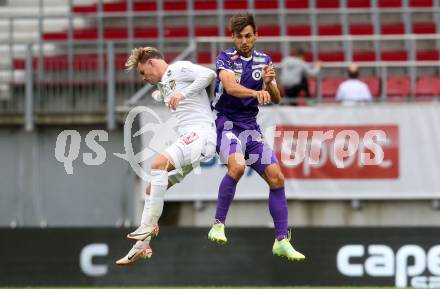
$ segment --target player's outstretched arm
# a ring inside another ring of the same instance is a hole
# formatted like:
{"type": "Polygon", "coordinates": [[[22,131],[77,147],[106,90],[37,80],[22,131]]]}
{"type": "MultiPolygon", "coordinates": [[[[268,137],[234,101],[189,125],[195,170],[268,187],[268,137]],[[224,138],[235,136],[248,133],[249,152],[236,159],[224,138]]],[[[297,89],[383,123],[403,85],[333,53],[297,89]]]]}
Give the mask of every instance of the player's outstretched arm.
{"type": "Polygon", "coordinates": [[[222,69],[219,73],[219,77],[221,81],[224,88],[229,95],[240,98],[247,98],[252,97],[256,98],[257,96],[257,91],[250,89],[247,88],[241,85],[236,82],[234,73],[222,69]]]}

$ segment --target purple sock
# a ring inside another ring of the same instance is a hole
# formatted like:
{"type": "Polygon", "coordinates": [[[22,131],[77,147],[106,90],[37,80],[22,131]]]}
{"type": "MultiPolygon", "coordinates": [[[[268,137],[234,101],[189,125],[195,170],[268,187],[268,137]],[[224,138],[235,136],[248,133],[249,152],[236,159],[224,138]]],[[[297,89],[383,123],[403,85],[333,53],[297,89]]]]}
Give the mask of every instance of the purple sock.
{"type": "Polygon", "coordinates": [[[228,211],[235,194],[237,182],[235,179],[226,174],[221,183],[220,184],[215,218],[219,221],[224,224],[225,222],[228,211]]]}
{"type": "Polygon", "coordinates": [[[285,195],[284,187],[280,188],[270,190],[269,199],[269,210],[274,222],[275,230],[275,235],[278,240],[286,238],[288,234],[288,210],[287,201],[285,195]]]}

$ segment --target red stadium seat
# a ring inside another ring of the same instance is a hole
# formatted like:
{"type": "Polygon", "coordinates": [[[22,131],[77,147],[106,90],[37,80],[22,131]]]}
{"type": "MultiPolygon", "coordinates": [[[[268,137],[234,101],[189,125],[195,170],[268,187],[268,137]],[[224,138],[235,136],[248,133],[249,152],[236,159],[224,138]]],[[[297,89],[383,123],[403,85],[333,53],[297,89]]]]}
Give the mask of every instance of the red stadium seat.
{"type": "Polygon", "coordinates": [[[212,60],[211,57],[211,53],[208,51],[200,51],[198,52],[197,53],[197,63],[205,64],[209,64],[215,62],[215,60],[212,60]]]}
{"type": "Polygon", "coordinates": [[[292,36],[310,36],[312,33],[310,25],[292,25],[287,27],[287,35],[292,36]]]}
{"type": "Polygon", "coordinates": [[[134,33],[133,33],[135,38],[157,38],[158,36],[158,31],[157,27],[135,27],[134,29],[134,33]]]}
{"type": "Polygon", "coordinates": [[[339,86],[345,79],[341,77],[327,77],[322,80],[321,90],[323,98],[324,97],[335,97],[339,86]]]}
{"type": "Polygon", "coordinates": [[[164,52],[164,57],[167,62],[170,62],[174,60],[180,53],[181,52],[166,52],[165,54],[164,52]]]}
{"type": "Polygon", "coordinates": [[[261,36],[279,36],[280,34],[280,29],[279,25],[259,25],[258,28],[258,35],[261,36]]]}
{"type": "Polygon", "coordinates": [[[422,76],[417,79],[416,84],[416,96],[436,96],[440,95],[440,78],[438,77],[422,76]]]}
{"type": "Polygon", "coordinates": [[[360,23],[358,24],[351,24],[349,30],[350,28],[350,34],[353,35],[370,35],[374,34],[374,28],[372,24],[370,23],[360,23]]]}
{"type": "Polygon", "coordinates": [[[188,27],[184,26],[169,26],[164,28],[164,36],[167,38],[187,38],[189,35],[188,27]]]}
{"type": "Polygon", "coordinates": [[[340,3],[339,0],[317,0],[316,4],[316,8],[321,9],[337,9],[340,7],[340,3]]]}
{"type": "Polygon", "coordinates": [[[73,38],[76,40],[93,40],[97,39],[98,33],[96,28],[88,28],[84,29],[78,29],[74,31],[73,32],[73,38]]]}
{"type": "Polygon", "coordinates": [[[309,1],[307,0],[285,0],[285,8],[290,9],[308,9],[309,7],[309,1]]]}
{"type": "Polygon", "coordinates": [[[436,24],[433,22],[417,22],[412,24],[412,32],[416,34],[435,34],[436,32],[436,24]]]}
{"type": "Polygon", "coordinates": [[[185,0],[164,0],[163,5],[163,9],[169,11],[183,11],[187,10],[187,1],[185,0]]]}
{"type": "Polygon", "coordinates": [[[370,61],[375,61],[376,59],[376,55],[375,51],[356,51],[354,52],[353,53],[353,61],[357,62],[370,61]]]}
{"type": "Polygon", "coordinates": [[[195,32],[196,36],[218,36],[218,27],[216,26],[196,26],[194,29],[194,34],[195,32]]]}
{"type": "Polygon", "coordinates": [[[369,0],[348,0],[347,5],[348,8],[367,8],[371,7],[371,1],[369,0]]]}
{"type": "Polygon", "coordinates": [[[421,50],[416,52],[416,60],[419,61],[436,61],[440,60],[439,53],[439,51],[437,50],[421,50]]]}
{"type": "Polygon", "coordinates": [[[410,77],[406,76],[396,76],[392,77],[387,78],[387,90],[386,92],[387,96],[391,97],[400,96],[411,96],[411,84],[410,77]]]}
{"type": "Polygon", "coordinates": [[[217,8],[217,1],[215,0],[195,0],[193,6],[195,10],[216,10],[217,8]]]}
{"type": "Polygon", "coordinates": [[[98,10],[97,9],[96,5],[74,5],[72,8],[72,12],[75,13],[94,13],[98,10]]]}
{"type": "Polygon", "coordinates": [[[331,62],[343,62],[345,58],[344,53],[343,51],[327,51],[323,52],[319,52],[318,55],[318,59],[322,61],[331,62]]]}
{"type": "Polygon", "coordinates": [[[405,32],[404,24],[402,23],[389,23],[385,24],[382,24],[381,29],[381,34],[404,34],[405,32]]]}
{"type": "Polygon", "coordinates": [[[248,0],[224,0],[224,9],[231,10],[245,10],[248,8],[247,1],[248,0]]]}
{"type": "Polygon", "coordinates": [[[310,78],[310,77],[308,78],[309,92],[311,97],[316,97],[317,95],[317,82],[315,78],[310,78]]]}
{"type": "Polygon", "coordinates": [[[383,8],[400,8],[402,5],[401,0],[378,0],[378,7],[383,8]]]}
{"type": "Polygon", "coordinates": [[[43,40],[52,41],[64,41],[68,39],[68,37],[67,32],[47,32],[43,33],[43,40]]]}
{"type": "Polygon", "coordinates": [[[409,3],[410,7],[432,7],[433,5],[433,0],[410,0],[409,3]]]}
{"type": "Polygon", "coordinates": [[[304,61],[308,62],[312,62],[314,58],[313,57],[313,53],[309,51],[306,51],[304,54],[304,61]]]}
{"type": "Polygon", "coordinates": [[[401,51],[385,51],[381,52],[381,60],[386,61],[406,61],[408,60],[407,51],[403,50],[399,50],[401,51]]]}
{"type": "Polygon", "coordinates": [[[124,2],[105,3],[103,5],[103,11],[106,12],[124,12],[128,10],[128,6],[126,1],[122,1],[124,2]]]}
{"type": "Polygon", "coordinates": [[[156,1],[152,0],[148,1],[143,0],[138,2],[136,0],[133,4],[133,10],[139,12],[157,11],[157,5],[156,1]]]}
{"type": "Polygon", "coordinates": [[[367,84],[368,87],[372,96],[376,97],[380,95],[380,79],[377,77],[360,77],[360,80],[367,84]]]}
{"type": "Polygon", "coordinates": [[[273,63],[277,63],[282,61],[282,53],[279,51],[264,51],[267,55],[271,57],[273,63]]]}
{"type": "Polygon", "coordinates": [[[125,27],[123,28],[106,28],[103,33],[104,35],[104,39],[110,39],[108,40],[117,39],[127,39],[128,37],[128,33],[126,28],[125,27]]]}
{"type": "Polygon", "coordinates": [[[322,24],[324,25],[319,25],[318,30],[318,34],[321,35],[325,36],[325,35],[329,36],[334,35],[342,35],[342,25],[338,24],[322,24]]]}
{"type": "Polygon", "coordinates": [[[196,26],[195,29],[195,35],[198,36],[218,36],[219,32],[218,27],[216,26],[196,26]]]}
{"type": "Polygon", "coordinates": [[[255,0],[254,5],[255,9],[278,9],[278,0],[255,0]]]}

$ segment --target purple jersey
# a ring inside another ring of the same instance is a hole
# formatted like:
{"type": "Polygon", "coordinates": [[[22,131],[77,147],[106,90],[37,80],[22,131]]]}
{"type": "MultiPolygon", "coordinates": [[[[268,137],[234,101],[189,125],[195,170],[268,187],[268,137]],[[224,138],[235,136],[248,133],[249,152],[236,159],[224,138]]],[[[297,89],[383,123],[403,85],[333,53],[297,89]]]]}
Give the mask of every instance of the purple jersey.
{"type": "Polygon", "coordinates": [[[235,78],[238,83],[247,88],[255,90],[262,90],[263,86],[262,71],[263,67],[267,65],[272,65],[272,61],[269,56],[254,49],[251,57],[247,58],[240,56],[235,48],[233,48],[221,52],[218,56],[216,62],[216,66],[217,76],[215,88],[215,98],[212,103],[213,108],[221,115],[224,115],[234,122],[234,126],[240,126],[246,129],[253,128],[256,124],[256,118],[258,111],[258,100],[252,97],[246,98],[239,98],[228,94],[224,89],[219,77],[220,70],[226,70],[235,74],[235,78]]]}

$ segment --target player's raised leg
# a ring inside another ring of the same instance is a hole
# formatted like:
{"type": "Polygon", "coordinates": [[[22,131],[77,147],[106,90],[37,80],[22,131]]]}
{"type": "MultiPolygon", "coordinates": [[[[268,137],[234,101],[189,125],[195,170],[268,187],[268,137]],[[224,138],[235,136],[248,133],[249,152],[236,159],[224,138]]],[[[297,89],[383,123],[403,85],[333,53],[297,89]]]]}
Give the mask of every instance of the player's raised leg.
{"type": "Polygon", "coordinates": [[[236,152],[229,155],[227,165],[228,170],[221,182],[219,188],[218,196],[215,219],[215,222],[212,227],[208,234],[208,238],[212,241],[221,244],[227,243],[227,238],[225,234],[225,223],[228,211],[235,195],[236,187],[237,183],[240,179],[244,172],[245,168],[245,162],[243,154],[239,152],[236,152]]]}
{"type": "Polygon", "coordinates": [[[263,177],[269,185],[270,189],[269,198],[269,210],[273,220],[275,229],[275,239],[272,251],[275,256],[285,257],[290,260],[302,260],[306,257],[301,253],[295,250],[290,242],[291,237],[288,231],[288,207],[284,187],[284,177],[281,171],[279,164],[273,163],[265,168],[263,175],[263,177]]]}
{"type": "Polygon", "coordinates": [[[117,261],[116,264],[121,265],[126,265],[131,264],[142,258],[149,258],[152,254],[152,250],[149,244],[152,237],[157,236],[159,230],[158,221],[163,211],[164,197],[166,191],[169,185],[168,180],[168,171],[174,169],[174,167],[170,162],[166,154],[159,154],[153,161],[151,165],[151,175],[152,177],[150,185],[147,191],[148,195],[145,203],[142,217],[141,226],[133,232],[128,235],[129,238],[138,241],[136,243],[127,254],[127,255],[117,261]]]}

